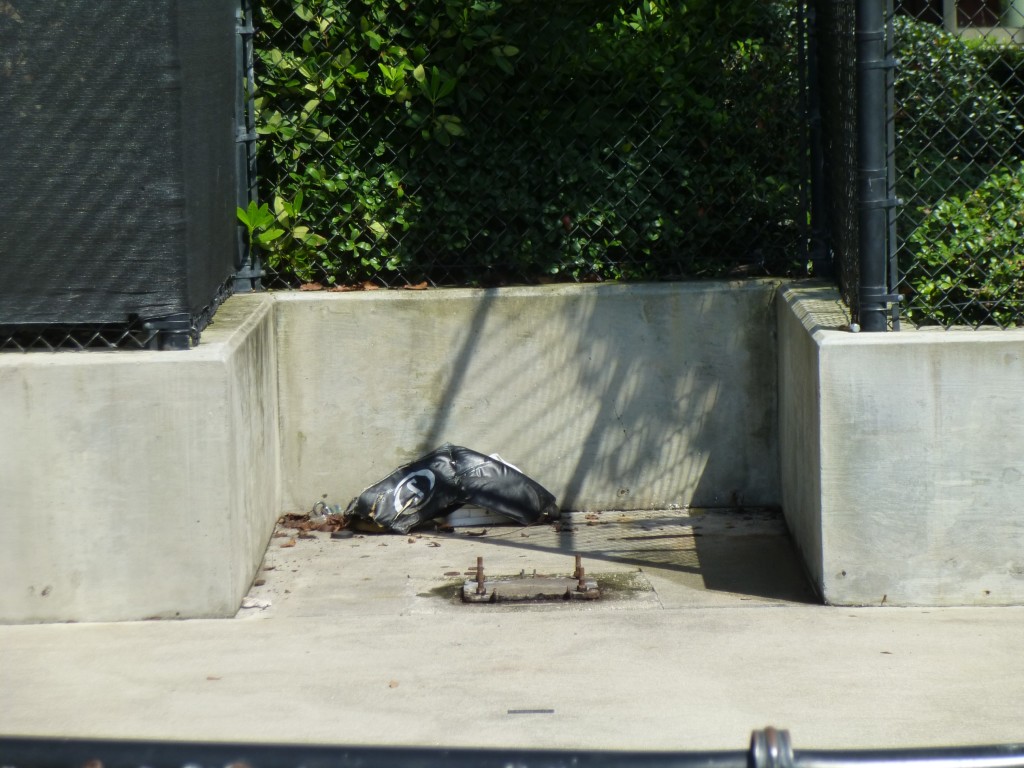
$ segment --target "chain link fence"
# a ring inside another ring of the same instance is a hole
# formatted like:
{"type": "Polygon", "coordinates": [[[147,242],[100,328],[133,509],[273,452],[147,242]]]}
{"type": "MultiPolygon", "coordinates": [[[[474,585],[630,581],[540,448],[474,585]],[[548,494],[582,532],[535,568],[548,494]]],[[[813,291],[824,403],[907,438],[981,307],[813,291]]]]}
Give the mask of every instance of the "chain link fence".
{"type": "MultiPolygon", "coordinates": [[[[884,227],[889,299],[893,300],[892,327],[898,328],[900,317],[915,325],[1016,327],[1024,323],[1024,28],[1024,3],[1009,0],[890,0],[885,3],[886,134],[888,190],[884,227]]],[[[856,1],[818,0],[810,8],[819,65],[823,176],[828,237],[840,290],[855,319],[860,313],[863,259],[859,218],[866,202],[858,197],[865,173],[858,157],[858,122],[866,105],[857,103],[857,77],[872,67],[857,63],[856,1]]]]}
{"type": "Polygon", "coordinates": [[[827,222],[826,231],[837,283],[848,306],[856,312],[859,280],[857,201],[857,132],[855,10],[853,2],[826,2],[812,3],[811,27],[815,30],[814,45],[817,54],[819,70],[817,94],[821,116],[821,140],[823,173],[819,183],[825,202],[823,209],[827,222]]]}
{"type": "Polygon", "coordinates": [[[896,67],[894,120],[897,194],[902,201],[896,222],[898,275],[894,286],[903,297],[903,316],[916,325],[1016,326],[1024,324],[1024,28],[1024,3],[1017,0],[897,0],[893,20],[896,67]]]}
{"type": "MultiPolygon", "coordinates": [[[[342,289],[806,274],[834,263],[841,289],[856,318],[860,280],[858,126],[856,0],[765,0],[753,3],[564,0],[258,0],[239,3],[239,58],[255,58],[247,84],[236,86],[241,248],[234,290],[273,286],[342,289]],[[249,185],[258,168],[258,190],[249,185]]],[[[884,295],[912,325],[1019,326],[1024,318],[1024,0],[885,0],[889,75],[887,137],[891,207],[886,218],[889,270],[884,295]]],[[[169,335],[193,340],[228,285],[203,312],[45,323],[9,312],[0,331],[0,350],[153,348],[169,335]]],[[[0,19],[4,65],[15,76],[32,60],[28,19],[15,3],[0,19]]],[[[35,99],[32,79],[21,78],[11,98],[35,99]]],[[[17,146],[34,147],[26,134],[17,146]]]]}
{"type": "Polygon", "coordinates": [[[243,214],[253,246],[263,253],[273,286],[312,284],[324,287],[490,285],[560,281],[640,280],[803,273],[806,259],[806,146],[798,64],[801,40],[797,5],[786,0],[750,3],[493,0],[264,0],[257,6],[256,69],[261,202],[243,214]]]}

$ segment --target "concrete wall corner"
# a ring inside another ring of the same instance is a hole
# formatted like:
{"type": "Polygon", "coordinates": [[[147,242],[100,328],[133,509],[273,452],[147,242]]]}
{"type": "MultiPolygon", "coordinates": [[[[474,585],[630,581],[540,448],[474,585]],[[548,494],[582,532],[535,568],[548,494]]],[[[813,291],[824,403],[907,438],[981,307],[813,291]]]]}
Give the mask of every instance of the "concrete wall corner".
{"type": "Polygon", "coordinates": [[[1024,451],[1024,330],[909,329],[896,333],[851,333],[842,316],[835,313],[839,298],[826,287],[794,285],[784,290],[779,306],[780,348],[780,442],[784,507],[787,520],[817,587],[827,603],[849,605],[1007,605],[1024,603],[1024,510],[1020,505],[1024,483],[1020,460],[1024,451]]]}
{"type": "Polygon", "coordinates": [[[175,352],[0,355],[0,422],[6,426],[0,445],[0,571],[0,621],[10,623],[125,620],[225,616],[233,615],[254,573],[279,510],[279,470],[277,465],[276,376],[273,367],[272,300],[265,296],[254,302],[227,300],[197,349],[175,352]]]}

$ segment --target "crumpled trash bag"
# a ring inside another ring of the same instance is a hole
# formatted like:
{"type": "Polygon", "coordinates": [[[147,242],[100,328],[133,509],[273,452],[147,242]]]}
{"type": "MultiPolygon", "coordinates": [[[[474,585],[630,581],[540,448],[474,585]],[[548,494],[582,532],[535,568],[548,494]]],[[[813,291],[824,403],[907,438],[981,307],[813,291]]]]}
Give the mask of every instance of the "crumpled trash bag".
{"type": "Polygon", "coordinates": [[[400,533],[406,533],[417,525],[443,516],[466,504],[474,504],[525,525],[536,522],[546,515],[556,519],[560,514],[553,495],[535,481],[496,455],[490,456],[459,446],[446,444],[417,460],[398,468],[387,477],[366,489],[349,504],[344,514],[346,518],[357,518],[400,533]]]}

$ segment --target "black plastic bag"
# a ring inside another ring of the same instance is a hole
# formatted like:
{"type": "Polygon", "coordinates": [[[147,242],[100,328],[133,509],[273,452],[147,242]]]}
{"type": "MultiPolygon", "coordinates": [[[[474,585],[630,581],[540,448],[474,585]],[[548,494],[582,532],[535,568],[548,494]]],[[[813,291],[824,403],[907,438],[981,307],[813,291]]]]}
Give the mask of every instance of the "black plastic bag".
{"type": "Polygon", "coordinates": [[[559,512],[554,496],[538,483],[498,457],[485,455],[463,447],[446,444],[414,462],[398,468],[386,478],[366,489],[350,503],[345,512],[346,517],[371,521],[381,527],[405,534],[419,524],[444,516],[466,504],[474,504],[525,525],[538,521],[544,516],[558,518],[559,512]]]}

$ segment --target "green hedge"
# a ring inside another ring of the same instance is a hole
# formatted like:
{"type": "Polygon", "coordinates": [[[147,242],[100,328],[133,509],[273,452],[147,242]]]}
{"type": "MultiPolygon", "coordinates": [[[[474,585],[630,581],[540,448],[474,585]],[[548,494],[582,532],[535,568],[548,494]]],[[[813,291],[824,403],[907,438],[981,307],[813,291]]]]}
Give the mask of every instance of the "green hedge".
{"type": "Polygon", "coordinates": [[[897,226],[904,241],[899,254],[908,319],[918,324],[1020,324],[1024,315],[1022,227],[1022,112],[1024,108],[1024,50],[984,39],[970,40],[946,32],[936,25],[897,18],[898,72],[896,91],[898,191],[905,204],[897,226]]]}
{"type": "Polygon", "coordinates": [[[910,279],[914,289],[908,304],[908,316],[913,321],[950,323],[994,323],[1005,326],[1019,324],[1024,305],[1024,163],[993,173],[976,188],[962,195],[947,196],[929,210],[921,223],[912,233],[907,243],[914,258],[910,279]]]}
{"type": "Polygon", "coordinates": [[[256,246],[265,250],[271,268],[295,280],[353,283],[374,279],[384,283],[489,284],[528,280],[646,279],[720,275],[751,261],[762,271],[786,272],[799,252],[800,145],[794,29],[789,2],[722,3],[709,0],[616,2],[585,0],[267,0],[261,4],[257,42],[257,97],[261,194],[268,208],[245,213],[256,246]]]}

